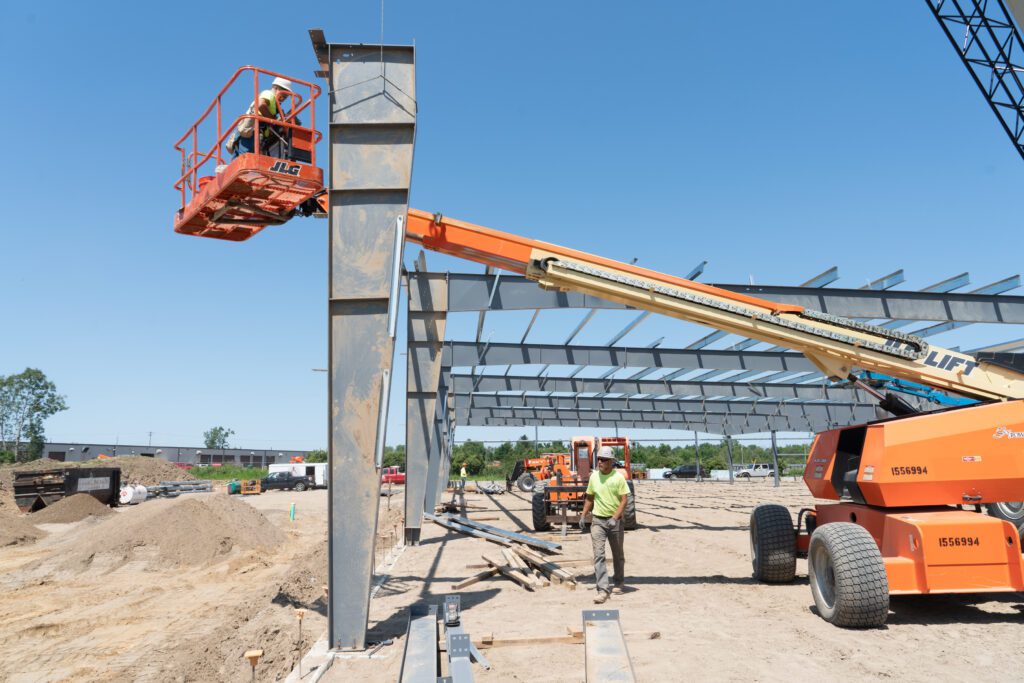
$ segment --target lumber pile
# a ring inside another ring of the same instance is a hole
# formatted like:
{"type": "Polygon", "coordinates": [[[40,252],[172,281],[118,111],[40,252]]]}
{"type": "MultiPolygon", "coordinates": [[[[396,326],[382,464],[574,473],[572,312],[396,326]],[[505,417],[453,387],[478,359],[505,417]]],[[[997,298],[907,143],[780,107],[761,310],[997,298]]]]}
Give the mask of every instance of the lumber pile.
{"type": "Polygon", "coordinates": [[[518,544],[510,547],[504,547],[500,549],[502,560],[498,560],[494,555],[481,555],[487,569],[450,586],[454,590],[460,590],[494,576],[504,576],[529,592],[552,585],[558,585],[574,591],[578,584],[572,572],[561,567],[551,559],[543,556],[527,547],[518,544]]]}

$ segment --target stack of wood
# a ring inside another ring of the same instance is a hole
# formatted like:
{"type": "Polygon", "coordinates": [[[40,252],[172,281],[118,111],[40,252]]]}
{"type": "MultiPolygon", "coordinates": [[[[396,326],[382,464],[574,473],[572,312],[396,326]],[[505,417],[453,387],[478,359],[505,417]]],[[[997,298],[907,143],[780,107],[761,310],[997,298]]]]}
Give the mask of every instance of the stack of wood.
{"type": "Polygon", "coordinates": [[[512,546],[500,548],[503,561],[496,560],[494,556],[482,555],[488,569],[451,586],[453,590],[461,589],[493,576],[502,575],[529,591],[555,584],[575,591],[577,584],[575,577],[570,571],[560,567],[550,559],[521,544],[516,544],[512,546]]]}

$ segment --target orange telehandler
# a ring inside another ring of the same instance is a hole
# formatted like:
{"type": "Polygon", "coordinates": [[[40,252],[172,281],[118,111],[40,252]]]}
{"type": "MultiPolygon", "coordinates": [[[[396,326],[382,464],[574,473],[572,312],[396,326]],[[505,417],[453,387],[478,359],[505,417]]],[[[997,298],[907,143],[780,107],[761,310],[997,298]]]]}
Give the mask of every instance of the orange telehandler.
{"type": "Polygon", "coordinates": [[[533,491],[537,481],[545,481],[551,479],[557,471],[564,475],[571,471],[570,454],[564,453],[545,453],[533,458],[528,458],[516,462],[510,474],[506,480],[506,489],[510,491],[513,484],[523,492],[529,493],[533,491]]]}

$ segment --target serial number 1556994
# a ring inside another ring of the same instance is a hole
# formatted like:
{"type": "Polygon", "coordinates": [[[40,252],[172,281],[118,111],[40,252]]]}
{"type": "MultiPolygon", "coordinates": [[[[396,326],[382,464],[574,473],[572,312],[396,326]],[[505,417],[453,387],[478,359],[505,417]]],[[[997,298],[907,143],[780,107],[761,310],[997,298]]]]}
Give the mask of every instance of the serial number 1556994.
{"type": "Polygon", "coordinates": [[[940,547],[967,547],[980,546],[980,539],[977,537],[972,537],[966,536],[964,537],[939,537],[938,542],[940,547]]]}

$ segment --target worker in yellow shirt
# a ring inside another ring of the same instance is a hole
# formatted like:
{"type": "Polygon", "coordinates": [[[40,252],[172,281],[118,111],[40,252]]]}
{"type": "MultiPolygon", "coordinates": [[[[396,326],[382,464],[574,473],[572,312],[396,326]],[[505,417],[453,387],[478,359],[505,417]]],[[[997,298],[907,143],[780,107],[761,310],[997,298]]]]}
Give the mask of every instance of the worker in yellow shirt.
{"type": "Polygon", "coordinates": [[[467,463],[463,462],[461,467],[460,474],[460,486],[461,490],[465,491],[466,482],[467,476],[467,463]]]}
{"type": "MultiPolygon", "coordinates": [[[[288,79],[277,77],[273,81],[270,89],[261,91],[256,102],[251,103],[246,115],[255,115],[258,111],[259,116],[272,119],[282,119],[282,109],[284,100],[293,94],[293,84],[288,79]]],[[[235,131],[229,138],[227,142],[228,150],[237,157],[245,153],[252,153],[256,152],[255,139],[255,121],[250,118],[244,118],[238,124],[235,131]]],[[[261,147],[265,145],[271,134],[270,124],[260,121],[260,129],[261,147]]]]}
{"type": "Polygon", "coordinates": [[[585,525],[585,519],[593,510],[590,530],[592,542],[597,593],[594,604],[602,604],[610,598],[611,590],[622,592],[624,585],[624,530],[622,518],[629,493],[628,485],[622,473],[615,469],[615,455],[611,447],[601,446],[597,455],[598,470],[591,473],[586,492],[586,498],[580,520],[581,530],[585,525]],[[605,559],[605,543],[611,546],[614,575],[610,586],[605,559]]]}

